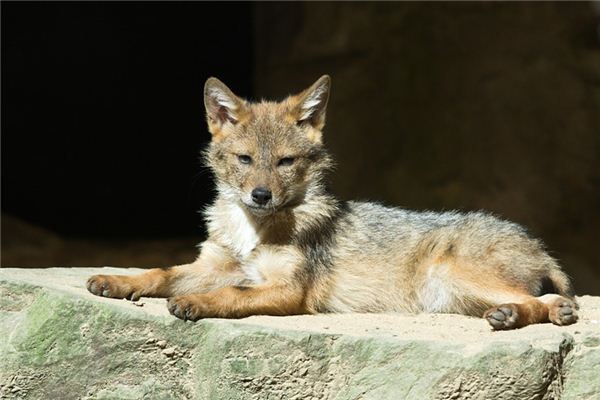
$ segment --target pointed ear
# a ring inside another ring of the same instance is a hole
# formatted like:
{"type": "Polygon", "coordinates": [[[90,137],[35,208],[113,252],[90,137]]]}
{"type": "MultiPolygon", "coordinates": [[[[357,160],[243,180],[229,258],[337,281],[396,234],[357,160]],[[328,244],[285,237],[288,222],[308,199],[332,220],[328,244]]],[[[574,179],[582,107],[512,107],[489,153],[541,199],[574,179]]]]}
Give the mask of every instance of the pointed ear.
{"type": "Polygon", "coordinates": [[[325,124],[325,117],[331,83],[331,78],[327,75],[323,75],[310,87],[295,97],[296,97],[298,103],[296,105],[293,113],[299,123],[306,122],[310,124],[314,129],[321,130],[325,124]]]}
{"type": "Polygon", "coordinates": [[[212,134],[216,134],[225,123],[236,124],[244,113],[245,107],[245,101],[236,96],[226,85],[216,78],[212,77],[206,80],[204,88],[204,100],[207,116],[207,121],[209,126],[209,130],[212,134]]]}

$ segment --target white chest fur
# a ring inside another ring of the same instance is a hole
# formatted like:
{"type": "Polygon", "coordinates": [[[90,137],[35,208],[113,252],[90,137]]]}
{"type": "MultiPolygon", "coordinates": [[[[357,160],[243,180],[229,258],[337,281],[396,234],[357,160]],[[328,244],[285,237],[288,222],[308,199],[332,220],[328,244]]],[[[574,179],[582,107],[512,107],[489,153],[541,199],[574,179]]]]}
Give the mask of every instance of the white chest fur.
{"type": "Polygon", "coordinates": [[[259,265],[247,261],[254,249],[260,244],[260,235],[257,226],[240,206],[234,203],[224,202],[217,202],[214,206],[207,210],[207,214],[209,234],[214,238],[223,246],[231,250],[235,256],[241,263],[244,272],[250,280],[255,283],[259,283],[263,282],[262,275],[259,270],[259,265]]]}
{"type": "Polygon", "coordinates": [[[232,205],[230,208],[228,218],[226,218],[226,225],[222,227],[225,233],[224,238],[230,243],[227,243],[228,247],[234,250],[240,258],[245,259],[259,243],[260,237],[256,227],[243,210],[238,205],[232,205]]]}
{"type": "Polygon", "coordinates": [[[214,206],[207,211],[209,233],[217,242],[231,250],[240,261],[241,267],[248,279],[257,284],[282,279],[289,279],[293,272],[300,263],[301,257],[297,250],[289,246],[282,246],[261,244],[261,231],[254,220],[241,208],[235,204],[225,204],[221,203],[214,206]]]}

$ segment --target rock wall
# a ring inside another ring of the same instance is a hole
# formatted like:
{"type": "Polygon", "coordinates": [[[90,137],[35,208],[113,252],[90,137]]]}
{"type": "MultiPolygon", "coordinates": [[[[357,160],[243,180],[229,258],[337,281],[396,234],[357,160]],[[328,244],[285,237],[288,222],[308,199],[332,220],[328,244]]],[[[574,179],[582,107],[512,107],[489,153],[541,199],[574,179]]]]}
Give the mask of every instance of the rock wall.
{"type": "Polygon", "coordinates": [[[333,82],[325,139],[340,163],[333,179],[333,187],[342,197],[370,199],[417,209],[485,209],[528,226],[536,236],[542,237],[573,277],[579,292],[600,294],[600,253],[595,251],[600,214],[600,45],[598,8],[589,3],[385,3],[309,2],[305,3],[259,3],[255,5],[255,93],[265,97],[281,97],[305,87],[322,74],[332,74],[333,82]]]}
{"type": "Polygon", "coordinates": [[[208,319],[198,323],[184,322],[167,314],[165,300],[143,298],[137,302],[96,297],[85,291],[85,278],[94,273],[134,274],[141,270],[108,268],[0,269],[0,398],[11,399],[377,399],[591,399],[600,397],[600,297],[579,297],[581,320],[568,328],[542,324],[506,332],[491,332],[485,320],[457,315],[352,314],[279,317],[258,316],[239,320],[208,319]]]}

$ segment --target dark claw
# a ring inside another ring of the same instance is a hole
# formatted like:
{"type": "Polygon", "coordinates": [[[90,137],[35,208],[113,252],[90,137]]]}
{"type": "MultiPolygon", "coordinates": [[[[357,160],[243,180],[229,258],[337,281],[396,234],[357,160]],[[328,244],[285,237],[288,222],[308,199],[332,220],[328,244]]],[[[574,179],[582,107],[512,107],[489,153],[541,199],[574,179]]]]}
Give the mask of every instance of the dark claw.
{"type": "Polygon", "coordinates": [[[566,324],[571,324],[578,320],[577,319],[574,315],[568,315],[563,318],[563,322],[566,324]]]}
{"type": "Polygon", "coordinates": [[[497,330],[503,329],[504,325],[502,322],[491,319],[488,321],[493,328],[497,330]]]}
{"type": "Polygon", "coordinates": [[[167,301],[168,309],[171,314],[174,314],[174,304],[172,302],[171,298],[168,298],[167,301]]]}
{"type": "Polygon", "coordinates": [[[179,305],[170,298],[168,300],[168,308],[170,313],[175,316],[182,319],[186,316],[181,311],[181,309],[179,305]]]}
{"type": "Polygon", "coordinates": [[[140,299],[141,295],[139,292],[131,292],[126,298],[127,300],[134,301],[138,301],[140,299]]]}
{"type": "Polygon", "coordinates": [[[506,319],[506,313],[500,311],[496,311],[492,313],[488,316],[498,321],[505,321],[506,319]]]}
{"type": "MultiPolygon", "coordinates": [[[[498,309],[507,317],[513,316],[512,315],[512,309],[510,307],[502,306],[498,309]]],[[[503,319],[504,321],[504,318],[503,319]]]]}
{"type": "Polygon", "coordinates": [[[105,297],[110,297],[110,292],[104,285],[102,292],[102,296],[105,297]]]}
{"type": "Polygon", "coordinates": [[[569,307],[561,307],[558,312],[559,312],[560,315],[565,316],[569,316],[573,314],[573,310],[569,307]]]}

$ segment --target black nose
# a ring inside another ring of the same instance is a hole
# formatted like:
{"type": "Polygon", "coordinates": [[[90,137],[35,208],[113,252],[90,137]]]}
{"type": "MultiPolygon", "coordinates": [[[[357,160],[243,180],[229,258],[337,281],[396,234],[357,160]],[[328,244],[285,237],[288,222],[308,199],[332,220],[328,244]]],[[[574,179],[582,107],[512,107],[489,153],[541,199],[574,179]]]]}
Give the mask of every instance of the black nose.
{"type": "Polygon", "coordinates": [[[271,199],[272,195],[271,191],[266,188],[262,187],[257,187],[252,191],[251,195],[254,202],[260,205],[264,205],[268,203],[271,199]]]}

